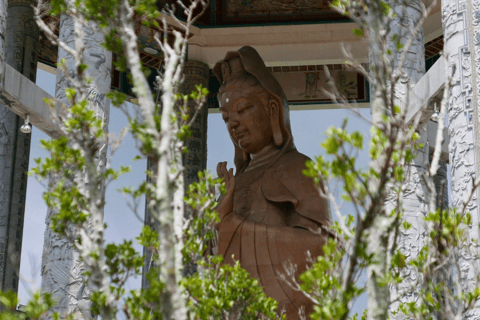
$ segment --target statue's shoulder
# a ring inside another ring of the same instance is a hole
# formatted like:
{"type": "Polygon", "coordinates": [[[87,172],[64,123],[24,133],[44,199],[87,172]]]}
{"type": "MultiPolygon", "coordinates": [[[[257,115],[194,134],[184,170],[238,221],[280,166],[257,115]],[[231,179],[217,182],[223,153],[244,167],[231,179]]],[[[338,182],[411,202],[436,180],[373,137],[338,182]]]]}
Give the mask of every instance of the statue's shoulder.
{"type": "Polygon", "coordinates": [[[284,167],[285,168],[286,168],[290,171],[303,171],[306,167],[305,165],[307,161],[311,160],[309,157],[299,152],[295,149],[292,149],[284,154],[277,162],[275,167],[280,168],[284,167]]]}
{"type": "Polygon", "coordinates": [[[306,167],[305,163],[311,159],[307,156],[293,149],[284,154],[271,169],[269,178],[265,179],[265,183],[262,185],[263,193],[267,200],[274,202],[292,202],[296,212],[302,216],[324,225],[330,225],[332,220],[328,200],[315,184],[313,179],[304,175],[303,171],[306,167]]]}
{"type": "MultiPolygon", "coordinates": [[[[308,184],[310,190],[316,190],[316,187],[314,185],[313,179],[304,175],[303,172],[306,168],[306,161],[312,160],[309,157],[299,152],[295,148],[287,152],[281,156],[275,164],[270,170],[270,174],[273,180],[278,180],[282,182],[289,189],[295,189],[298,185],[307,186],[308,184]]],[[[302,187],[303,191],[306,187],[302,187]]]]}

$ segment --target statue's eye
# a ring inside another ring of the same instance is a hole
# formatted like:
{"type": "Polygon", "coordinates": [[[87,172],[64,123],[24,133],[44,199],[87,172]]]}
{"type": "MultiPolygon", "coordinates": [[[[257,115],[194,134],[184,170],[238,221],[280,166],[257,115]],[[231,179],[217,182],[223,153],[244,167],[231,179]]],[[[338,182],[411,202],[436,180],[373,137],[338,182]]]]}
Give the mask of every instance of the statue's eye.
{"type": "Polygon", "coordinates": [[[238,113],[241,113],[247,110],[252,107],[254,106],[251,104],[245,104],[245,105],[238,107],[238,113]]]}

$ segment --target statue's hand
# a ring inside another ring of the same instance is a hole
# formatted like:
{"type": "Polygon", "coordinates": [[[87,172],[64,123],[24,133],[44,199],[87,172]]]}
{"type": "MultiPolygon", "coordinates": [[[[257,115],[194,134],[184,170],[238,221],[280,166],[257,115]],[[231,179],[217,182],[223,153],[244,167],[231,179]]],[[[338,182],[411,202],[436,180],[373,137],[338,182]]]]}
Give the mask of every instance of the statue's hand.
{"type": "Polygon", "coordinates": [[[227,171],[227,162],[220,162],[217,166],[217,173],[220,178],[224,178],[225,186],[227,191],[225,195],[219,198],[219,204],[217,208],[219,215],[220,221],[228,214],[233,211],[233,201],[234,197],[233,197],[235,189],[235,178],[233,174],[233,168],[227,171]]]}

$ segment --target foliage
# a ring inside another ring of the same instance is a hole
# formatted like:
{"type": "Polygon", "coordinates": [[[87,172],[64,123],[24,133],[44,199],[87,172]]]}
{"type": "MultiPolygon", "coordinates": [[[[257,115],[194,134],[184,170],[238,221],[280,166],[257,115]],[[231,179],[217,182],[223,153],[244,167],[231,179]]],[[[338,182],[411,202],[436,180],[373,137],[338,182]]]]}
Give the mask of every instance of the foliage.
{"type": "MultiPolygon", "coordinates": [[[[369,149],[370,163],[368,168],[359,168],[356,162],[357,156],[363,147],[363,135],[359,132],[348,133],[346,129],[347,122],[340,128],[328,128],[323,146],[328,156],[320,156],[308,163],[304,173],[318,183],[322,180],[337,219],[331,230],[337,235],[324,248],[325,254],[299,279],[305,283],[299,285],[317,304],[312,319],[358,319],[358,314],[351,314],[352,303],[365,291],[369,296],[368,307],[362,317],[366,319],[461,319],[469,316],[480,296],[478,268],[478,242],[470,238],[469,232],[477,228],[467,210],[467,202],[460,208],[447,209],[438,207],[434,179],[438,171],[449,79],[446,86],[439,119],[434,154],[429,168],[424,168],[419,174],[426,192],[422,201],[428,210],[418,228],[426,231],[417,235],[419,243],[418,253],[414,253],[405,240],[412,226],[404,214],[417,215],[405,198],[413,178],[413,166],[423,166],[416,161],[417,154],[426,153],[419,132],[419,118],[408,119],[407,100],[401,95],[408,90],[409,71],[404,69],[409,51],[422,24],[435,2],[426,8],[421,1],[398,0],[386,1],[354,0],[337,0],[332,2],[337,10],[355,21],[359,28],[352,31],[369,39],[371,48],[369,71],[353,59],[348,63],[370,80],[372,116],[369,149]],[[341,199],[353,205],[354,215],[343,212],[329,187],[338,182],[342,187],[341,199]],[[408,5],[423,13],[417,17],[409,16],[408,5]]],[[[352,108],[345,97],[333,88],[331,98],[347,108],[352,108]]],[[[472,197],[479,184],[474,184],[468,199],[472,197]]]]}
{"type": "Polygon", "coordinates": [[[13,311],[18,302],[14,293],[3,293],[0,300],[8,310],[1,314],[5,319],[87,317],[89,312],[104,319],[115,319],[121,310],[129,319],[277,319],[277,302],[265,295],[257,280],[250,278],[248,273],[237,264],[233,266],[221,264],[224,258],[207,254],[207,245],[215,238],[213,226],[218,220],[215,185],[219,185],[222,193],[225,189],[221,179],[214,179],[209,173],[199,172],[199,181],[188,186],[187,196],[184,191],[182,155],[188,151],[184,143],[191,135],[190,127],[205,103],[209,91],[198,84],[193,92],[185,93],[181,91],[183,68],[190,27],[197,18],[192,12],[199,9],[202,14],[208,4],[203,0],[192,0],[189,5],[177,3],[187,20],[182,22],[176,18],[173,6],[166,5],[161,13],[156,1],[147,0],[125,1],[53,0],[48,7],[40,1],[36,10],[37,22],[49,38],[71,55],[58,63],[58,67],[64,74],[71,86],[65,90],[65,101],[46,101],[52,108],[52,115],[63,134],[61,138],[42,142],[42,147],[50,152],[50,157],[35,160],[37,166],[29,173],[46,184],[44,199],[53,212],[50,225],[53,231],[70,243],[80,255],[85,283],[90,293],[87,308],[75,307],[71,315],[55,313],[57,307],[50,293],[36,293],[21,314],[13,311]],[[144,195],[147,199],[147,208],[151,217],[136,240],[151,252],[151,258],[146,268],[143,255],[135,250],[131,239],[119,244],[105,242],[103,212],[106,203],[105,191],[111,181],[130,171],[129,167],[111,168],[111,159],[106,158],[106,147],[110,146],[113,153],[121,141],[107,134],[103,120],[96,112],[103,107],[90,97],[92,82],[84,55],[84,32],[102,34],[105,40],[102,46],[118,55],[114,65],[119,71],[128,71],[137,104],[133,114],[125,107],[126,95],[116,91],[106,95],[113,105],[124,111],[129,120],[129,129],[136,141],[140,156],[148,160],[147,180],[136,188],[124,187],[120,191],[131,198],[133,210],[144,195]],[[149,87],[146,77],[149,71],[140,62],[135,29],[138,22],[158,30],[153,40],[162,48],[164,63],[156,78],[156,92],[149,87]],[[73,20],[76,41],[73,48],[57,37],[41,19],[46,13],[56,16],[66,16],[73,20]],[[146,272],[148,287],[127,291],[127,279],[142,275],[142,267],[146,272]],[[167,25],[166,14],[176,20],[180,29],[167,25]],[[64,104],[59,112],[55,112],[58,102],[64,104]],[[199,270],[188,273],[191,268],[199,270]]]}
{"type": "MultiPolygon", "coordinates": [[[[37,8],[37,21],[51,39],[68,51],[75,63],[75,77],[71,76],[64,60],[58,66],[73,84],[66,91],[68,102],[61,114],[54,115],[65,137],[41,143],[51,153],[49,158],[36,160],[37,166],[30,172],[39,179],[48,181],[44,198],[49,207],[56,210],[50,227],[80,252],[86,282],[91,292],[91,311],[105,319],[115,319],[120,309],[130,319],[285,319],[277,313],[277,302],[267,297],[258,283],[237,262],[234,266],[222,264],[223,257],[210,255],[215,239],[214,224],[219,221],[214,187],[220,184],[220,193],[226,193],[222,181],[205,172],[199,172],[199,181],[190,185],[185,196],[182,157],[186,151],[185,142],[191,135],[190,126],[205,102],[208,90],[199,85],[192,93],[181,93],[182,75],[189,30],[196,18],[192,12],[206,9],[204,0],[192,0],[189,6],[177,2],[187,19],[181,22],[168,5],[161,14],[154,0],[117,0],[95,1],[52,0],[49,13],[58,16],[66,14],[76,21],[76,34],[81,38],[83,28],[101,32],[105,38],[104,46],[117,54],[116,69],[129,72],[138,107],[132,115],[123,104],[128,98],[118,91],[107,94],[112,103],[129,117],[129,129],[136,141],[140,156],[149,160],[148,180],[136,188],[122,188],[122,192],[131,197],[134,209],[144,195],[147,200],[147,209],[152,217],[136,240],[151,252],[146,273],[149,287],[127,291],[125,285],[129,277],[141,275],[145,262],[141,254],[134,250],[132,241],[115,244],[105,243],[103,216],[106,189],[109,183],[128,171],[128,167],[114,169],[100,160],[104,146],[112,142],[93,110],[98,107],[89,98],[88,66],[84,64],[82,41],[76,41],[74,50],[51,33],[41,18],[45,12],[41,2],[37,8]],[[147,70],[140,62],[135,32],[136,22],[158,29],[154,39],[164,54],[164,66],[157,78],[157,91],[153,92],[146,79],[147,70]],[[166,22],[165,13],[179,25],[175,29],[166,22]]],[[[433,183],[438,167],[438,156],[433,157],[431,169],[422,176],[428,189],[428,213],[424,219],[426,236],[417,256],[407,256],[400,244],[401,234],[412,227],[404,218],[404,197],[411,172],[410,166],[424,146],[418,133],[419,119],[408,120],[404,101],[395,95],[404,73],[403,64],[419,27],[429,11],[422,6],[422,18],[405,34],[395,34],[392,24],[402,18],[397,8],[413,4],[405,0],[335,0],[332,5],[359,25],[354,34],[369,38],[373,50],[369,71],[356,62],[350,63],[369,80],[372,91],[372,125],[368,147],[371,162],[367,168],[358,167],[356,160],[366,140],[361,132],[347,132],[347,121],[339,128],[329,127],[323,146],[327,154],[307,163],[304,174],[323,184],[337,218],[329,233],[332,237],[323,248],[324,255],[312,261],[312,267],[300,276],[300,284],[293,278],[290,284],[316,303],[311,319],[358,319],[358,315],[350,315],[353,302],[364,293],[369,294],[369,306],[362,319],[382,320],[399,315],[415,319],[440,319],[442,314],[451,315],[450,319],[468,314],[480,296],[479,277],[476,267],[476,242],[471,242],[467,234],[472,220],[465,207],[446,210],[436,207],[433,183]],[[334,180],[342,184],[342,200],[352,203],[355,213],[343,213],[329,187],[334,180]],[[407,281],[406,274],[417,274],[416,282],[407,281]]],[[[55,303],[49,293],[34,295],[22,314],[15,313],[16,295],[2,292],[0,301],[8,310],[1,315],[4,320],[61,316],[52,312],[55,303]]],[[[333,87],[332,100],[347,104],[347,100],[333,87]]]]}
{"type": "MultiPolygon", "coordinates": [[[[0,319],[5,320],[23,320],[28,318],[33,320],[37,319],[41,319],[46,313],[50,309],[54,306],[55,302],[50,293],[36,293],[31,296],[31,298],[21,311],[22,313],[17,312],[18,299],[17,294],[11,291],[6,292],[0,292],[0,301],[4,307],[5,311],[0,314],[0,319]]],[[[52,314],[52,319],[56,320],[60,318],[58,314],[52,314]]]]}
{"type": "Polygon", "coordinates": [[[223,259],[221,256],[209,257],[205,260],[199,261],[198,265],[201,271],[188,278],[183,279],[183,283],[190,297],[189,302],[190,316],[196,319],[243,319],[247,320],[264,319],[277,319],[276,308],[277,310],[277,302],[273,299],[267,296],[259,285],[258,280],[251,278],[247,272],[240,265],[238,260],[233,267],[227,264],[222,264],[223,259]]]}

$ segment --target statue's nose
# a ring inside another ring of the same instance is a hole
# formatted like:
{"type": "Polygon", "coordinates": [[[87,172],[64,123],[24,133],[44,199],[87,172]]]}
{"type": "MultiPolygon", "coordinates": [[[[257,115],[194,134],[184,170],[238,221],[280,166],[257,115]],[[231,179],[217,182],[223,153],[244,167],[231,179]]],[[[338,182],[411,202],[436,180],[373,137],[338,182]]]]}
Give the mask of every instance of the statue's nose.
{"type": "Polygon", "coordinates": [[[232,115],[230,118],[230,122],[229,120],[232,129],[235,130],[237,127],[238,129],[239,124],[238,117],[236,115],[232,115]]]}

